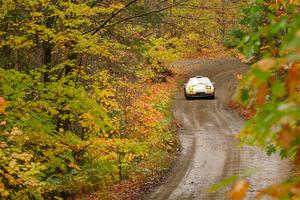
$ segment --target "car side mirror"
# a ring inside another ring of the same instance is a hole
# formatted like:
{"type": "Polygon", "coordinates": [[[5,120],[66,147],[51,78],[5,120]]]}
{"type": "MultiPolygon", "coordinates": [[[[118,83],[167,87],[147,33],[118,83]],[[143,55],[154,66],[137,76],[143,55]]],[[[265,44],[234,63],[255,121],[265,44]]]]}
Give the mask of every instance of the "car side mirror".
{"type": "Polygon", "coordinates": [[[214,83],[216,82],[212,82],[212,85],[216,84],[214,83]]]}

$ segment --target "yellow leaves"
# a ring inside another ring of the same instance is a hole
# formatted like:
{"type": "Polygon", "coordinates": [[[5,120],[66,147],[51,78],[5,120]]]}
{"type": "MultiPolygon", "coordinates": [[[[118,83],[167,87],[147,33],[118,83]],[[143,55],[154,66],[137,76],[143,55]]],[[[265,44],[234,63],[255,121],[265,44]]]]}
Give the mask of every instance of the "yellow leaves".
{"type": "Polygon", "coordinates": [[[79,53],[85,53],[91,55],[97,55],[103,57],[110,58],[108,59],[113,59],[115,55],[112,54],[110,50],[116,48],[114,45],[114,43],[111,43],[107,41],[101,41],[97,38],[94,37],[90,35],[79,36],[80,34],[79,32],[78,34],[73,36],[78,39],[75,47],[74,50],[74,52],[79,53]]]}
{"type": "Polygon", "coordinates": [[[9,162],[8,167],[12,169],[13,169],[17,167],[17,160],[15,159],[13,159],[9,162]]]}
{"type": "Polygon", "coordinates": [[[80,124],[82,127],[87,128],[94,133],[100,133],[100,131],[101,131],[103,127],[99,126],[95,121],[96,120],[94,116],[90,113],[85,113],[81,116],[82,120],[81,119],[80,124]]]}
{"type": "Polygon", "coordinates": [[[38,34],[40,40],[44,41],[48,41],[47,42],[53,39],[55,36],[56,35],[54,30],[52,29],[54,28],[49,28],[42,24],[37,24],[36,22],[32,21],[29,22],[23,25],[27,26],[23,28],[27,35],[34,34],[34,35],[38,34]]]}
{"type": "Polygon", "coordinates": [[[131,162],[132,161],[134,160],[135,156],[134,154],[130,153],[127,155],[127,160],[131,162]]]}
{"type": "Polygon", "coordinates": [[[65,11],[66,14],[71,15],[73,16],[73,20],[78,20],[83,22],[86,20],[84,19],[89,20],[86,18],[83,18],[84,15],[86,17],[95,15],[96,13],[94,9],[86,4],[82,4],[68,3],[67,5],[67,9],[65,11]],[[74,19],[74,16],[78,17],[76,18],[78,19],[74,19]],[[82,18],[80,17],[78,16],[82,16],[82,18]]]}
{"type": "Polygon", "coordinates": [[[135,141],[130,139],[117,139],[99,138],[95,138],[93,142],[90,146],[88,150],[88,154],[92,157],[97,160],[118,160],[121,153],[124,160],[122,161],[130,163],[133,162],[135,158],[139,158],[143,159],[145,157],[146,153],[146,149],[144,144],[135,141]]]}
{"type": "MultiPolygon", "coordinates": [[[[7,32],[1,31],[0,32],[0,36],[3,36],[7,34],[7,32]]],[[[1,46],[1,41],[0,44],[1,46]]]]}
{"type": "Polygon", "coordinates": [[[73,163],[69,163],[68,166],[69,167],[77,170],[80,171],[81,169],[77,164],[73,163]]]}
{"type": "Polygon", "coordinates": [[[120,3],[113,3],[115,4],[111,4],[110,7],[111,8],[115,10],[119,10],[123,8],[124,8],[124,4],[120,3]]]}
{"type": "Polygon", "coordinates": [[[4,185],[1,181],[0,179],[0,197],[7,197],[9,195],[9,191],[7,190],[6,189],[4,185]]]}
{"type": "Polygon", "coordinates": [[[238,180],[233,186],[231,190],[227,193],[227,196],[232,200],[241,200],[245,198],[250,186],[249,182],[246,180],[238,180]]]}
{"type": "Polygon", "coordinates": [[[124,8],[124,4],[120,3],[114,3],[106,7],[99,7],[101,6],[93,8],[93,12],[99,14],[110,14],[117,10],[119,10],[123,8],[124,8]]]}
{"type": "Polygon", "coordinates": [[[33,41],[29,39],[24,36],[9,35],[6,40],[4,40],[0,43],[0,47],[6,45],[15,50],[21,49],[24,48],[30,48],[36,45],[34,43],[33,41]]]}
{"type": "Polygon", "coordinates": [[[42,12],[38,12],[34,11],[30,13],[30,16],[34,18],[37,17],[42,17],[43,13],[42,12]]]}
{"type": "Polygon", "coordinates": [[[8,179],[6,180],[10,183],[9,184],[13,185],[17,185],[21,183],[17,181],[12,175],[8,173],[4,173],[3,176],[3,178],[8,179]]]}
{"type": "Polygon", "coordinates": [[[17,160],[22,161],[28,162],[31,161],[32,157],[33,159],[33,155],[26,152],[22,152],[24,153],[13,153],[12,152],[11,157],[17,160]]]}
{"type": "Polygon", "coordinates": [[[23,135],[23,131],[22,131],[18,128],[16,127],[12,127],[14,128],[10,131],[12,132],[7,132],[3,134],[7,135],[7,138],[9,141],[13,141],[17,139],[15,138],[18,138],[23,135]]]}
{"type": "Polygon", "coordinates": [[[18,5],[14,0],[5,0],[7,1],[3,1],[1,6],[0,9],[0,13],[7,13],[7,12],[16,10],[18,5]]]}
{"type": "Polygon", "coordinates": [[[181,54],[181,53],[177,47],[181,47],[183,44],[182,44],[180,39],[176,38],[171,38],[167,36],[163,37],[165,38],[160,38],[155,35],[149,39],[150,43],[145,45],[146,51],[144,51],[144,55],[147,59],[150,62],[147,64],[151,64],[155,67],[160,67],[161,63],[165,63],[173,61],[178,58],[181,54]]]}
{"type": "Polygon", "coordinates": [[[29,151],[25,150],[29,147],[24,148],[22,141],[23,141],[23,132],[17,128],[13,128],[10,132],[1,132],[2,140],[5,139],[0,144],[0,153],[1,157],[0,166],[1,170],[0,171],[1,178],[0,179],[0,197],[6,197],[12,193],[14,194],[18,191],[14,187],[29,188],[37,187],[42,183],[35,179],[35,174],[40,174],[41,170],[45,170],[45,166],[40,164],[36,159],[35,161],[33,154],[29,151]]]}
{"type": "Polygon", "coordinates": [[[234,76],[235,76],[237,80],[241,81],[243,79],[243,75],[239,73],[235,73],[234,76]]]}

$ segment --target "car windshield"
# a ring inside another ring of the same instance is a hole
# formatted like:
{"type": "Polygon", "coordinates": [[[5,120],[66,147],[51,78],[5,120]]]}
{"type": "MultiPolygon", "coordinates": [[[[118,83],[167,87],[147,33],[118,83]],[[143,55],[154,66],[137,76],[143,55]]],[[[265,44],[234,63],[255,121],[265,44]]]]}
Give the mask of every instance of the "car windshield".
{"type": "Polygon", "coordinates": [[[191,78],[188,82],[189,85],[193,85],[204,84],[210,84],[211,82],[208,78],[202,77],[204,78],[191,78]]]}

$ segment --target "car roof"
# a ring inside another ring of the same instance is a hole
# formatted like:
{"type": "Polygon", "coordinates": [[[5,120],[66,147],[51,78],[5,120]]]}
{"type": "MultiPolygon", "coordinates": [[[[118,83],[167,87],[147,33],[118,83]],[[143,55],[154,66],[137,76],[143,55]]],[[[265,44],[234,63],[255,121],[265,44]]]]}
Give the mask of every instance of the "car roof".
{"type": "Polygon", "coordinates": [[[202,83],[211,83],[210,79],[207,77],[200,76],[197,76],[190,78],[188,82],[195,83],[195,84],[202,83]]]}

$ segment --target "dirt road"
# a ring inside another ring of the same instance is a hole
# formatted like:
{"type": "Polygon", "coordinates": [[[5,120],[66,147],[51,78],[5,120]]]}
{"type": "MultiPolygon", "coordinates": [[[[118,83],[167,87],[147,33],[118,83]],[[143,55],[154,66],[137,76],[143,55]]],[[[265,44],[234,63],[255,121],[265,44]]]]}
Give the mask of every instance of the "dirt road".
{"type": "Polygon", "coordinates": [[[189,76],[200,75],[209,76],[215,82],[216,92],[216,100],[197,100],[185,101],[182,91],[177,94],[175,98],[174,109],[174,115],[183,125],[180,131],[180,139],[182,147],[181,155],[164,184],[157,188],[143,199],[148,200],[209,200],[213,199],[218,200],[226,199],[224,190],[216,193],[210,193],[207,191],[210,186],[228,176],[241,174],[244,170],[251,169],[255,169],[255,173],[249,178],[252,186],[251,190],[248,195],[247,199],[253,199],[255,193],[258,189],[281,180],[288,176],[289,164],[280,160],[278,156],[269,157],[264,153],[253,147],[238,147],[238,142],[234,140],[234,135],[242,128],[244,121],[233,111],[226,106],[232,95],[237,83],[234,76],[235,73],[244,73],[247,67],[234,58],[222,58],[218,59],[206,59],[182,61],[175,64],[179,66],[189,67],[191,72],[189,76]]]}

